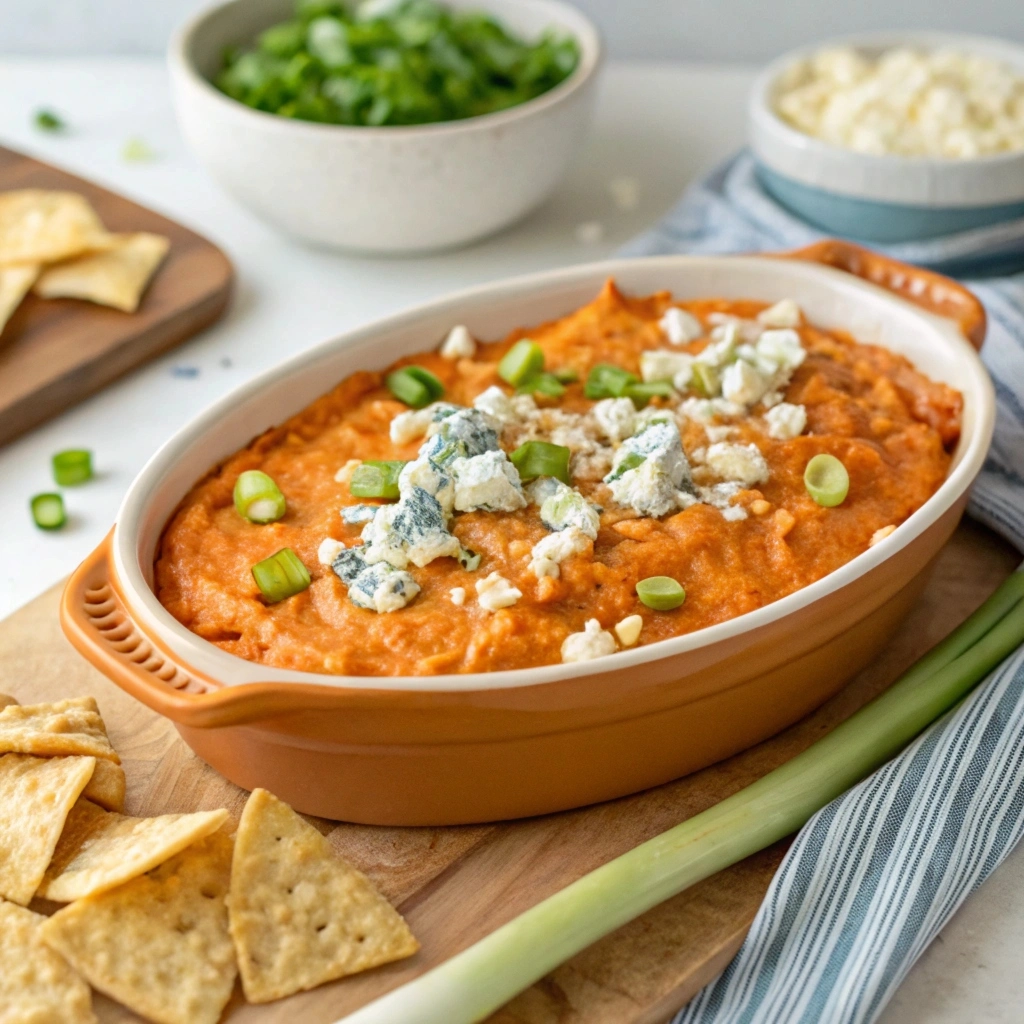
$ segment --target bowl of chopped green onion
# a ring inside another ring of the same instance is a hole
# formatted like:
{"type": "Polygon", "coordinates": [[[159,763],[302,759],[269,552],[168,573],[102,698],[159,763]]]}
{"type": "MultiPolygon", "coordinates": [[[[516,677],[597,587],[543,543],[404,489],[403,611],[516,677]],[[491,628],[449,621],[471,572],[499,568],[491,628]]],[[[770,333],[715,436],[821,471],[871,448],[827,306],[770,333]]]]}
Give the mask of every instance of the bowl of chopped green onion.
{"type": "Polygon", "coordinates": [[[186,24],[171,41],[169,60],[177,113],[185,138],[200,161],[229,194],[266,222],[290,235],[317,245],[382,254],[430,251],[464,244],[495,232],[528,214],[551,194],[580,145],[588,125],[601,57],[601,41],[592,23],[571,5],[555,0],[229,0],[207,8],[186,24]]]}

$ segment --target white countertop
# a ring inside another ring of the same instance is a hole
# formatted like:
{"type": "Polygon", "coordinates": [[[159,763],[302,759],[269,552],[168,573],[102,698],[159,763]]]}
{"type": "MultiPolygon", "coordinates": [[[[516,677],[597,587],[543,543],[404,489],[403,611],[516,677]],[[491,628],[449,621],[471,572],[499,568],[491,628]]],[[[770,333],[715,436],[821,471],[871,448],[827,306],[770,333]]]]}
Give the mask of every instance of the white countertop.
{"type": "MultiPolygon", "coordinates": [[[[113,188],[200,231],[224,248],[237,266],[237,293],[229,314],[215,327],[0,451],[0,618],[67,575],[108,531],[127,485],[158,445],[211,401],[284,357],[355,325],[454,289],[514,274],[605,257],[649,224],[676,199],[687,182],[741,144],[744,134],[743,106],[753,70],[693,65],[613,65],[607,71],[589,145],[552,200],[525,222],[482,244],[439,256],[397,260],[363,259],[307,249],[276,235],[230,201],[192,161],[177,133],[162,64],[154,59],[7,60],[0,63],[0,141],[113,188]],[[26,505],[31,494],[53,487],[48,463],[52,453],[66,447],[92,448],[99,479],[65,494],[70,523],[61,533],[45,534],[33,527],[26,505]],[[640,203],[631,211],[618,210],[607,187],[611,178],[633,176],[640,184],[640,203]],[[32,111],[45,106],[58,110],[72,128],[66,136],[47,136],[31,127],[32,111]],[[158,155],[151,163],[127,164],[119,156],[124,143],[131,135],[144,139],[158,155]],[[576,238],[576,226],[594,220],[605,228],[602,240],[585,244],[576,238]],[[194,378],[174,376],[174,367],[198,367],[194,378]]],[[[954,1024],[984,1022],[1016,1024],[1024,1017],[1024,975],[1017,964],[1024,945],[1024,850],[1019,850],[964,907],[916,966],[881,1019],[884,1024],[954,1024]]]]}

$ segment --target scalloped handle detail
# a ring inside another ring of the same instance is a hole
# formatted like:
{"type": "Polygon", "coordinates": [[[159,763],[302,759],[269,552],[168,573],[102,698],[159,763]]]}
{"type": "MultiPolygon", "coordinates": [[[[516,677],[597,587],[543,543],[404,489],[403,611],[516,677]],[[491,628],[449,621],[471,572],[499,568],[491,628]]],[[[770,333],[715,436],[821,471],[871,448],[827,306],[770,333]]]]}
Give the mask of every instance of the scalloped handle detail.
{"type": "Polygon", "coordinates": [[[826,239],[803,248],[775,254],[784,258],[820,263],[849,273],[880,286],[929,311],[954,321],[971,344],[979,351],[986,335],[987,320],[984,306],[972,292],[954,280],[938,273],[898,261],[888,256],[840,239],[826,239]]]}

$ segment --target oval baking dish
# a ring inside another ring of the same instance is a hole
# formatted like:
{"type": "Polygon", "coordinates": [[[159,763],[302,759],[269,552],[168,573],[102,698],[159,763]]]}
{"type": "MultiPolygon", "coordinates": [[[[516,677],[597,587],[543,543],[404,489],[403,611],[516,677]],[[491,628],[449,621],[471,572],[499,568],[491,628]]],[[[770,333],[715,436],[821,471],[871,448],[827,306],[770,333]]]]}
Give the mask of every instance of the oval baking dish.
{"type": "Polygon", "coordinates": [[[111,534],[72,576],[62,600],[62,624],[75,646],[118,685],[173,721],[193,751],[245,789],[264,785],[307,814],[374,824],[433,825],[487,821],[556,811],[635,792],[704,767],[785,728],[832,695],[879,650],[917,599],[930,564],[956,526],[991,439],[995,408],[991,384],[977,354],[986,326],[981,304],[957,283],[844,243],[824,242],[783,259],[772,257],[660,257],[583,266],[480,287],[358,329],[297,356],[222,400],[164,444],[131,485],[111,534]],[[283,670],[241,660],[188,631],[159,604],[152,590],[154,553],[166,521],[198,478],[261,432],[306,406],[332,383],[359,369],[377,369],[434,343],[455,323],[465,323],[476,337],[501,337],[514,327],[561,316],[590,299],[609,275],[632,294],[670,288],[677,298],[795,299],[812,322],[900,352],[931,378],[955,386],[964,396],[962,432],[948,477],[935,495],[886,540],[810,586],[746,615],[673,639],[581,663],[477,674],[422,677],[342,677],[283,670]]]}

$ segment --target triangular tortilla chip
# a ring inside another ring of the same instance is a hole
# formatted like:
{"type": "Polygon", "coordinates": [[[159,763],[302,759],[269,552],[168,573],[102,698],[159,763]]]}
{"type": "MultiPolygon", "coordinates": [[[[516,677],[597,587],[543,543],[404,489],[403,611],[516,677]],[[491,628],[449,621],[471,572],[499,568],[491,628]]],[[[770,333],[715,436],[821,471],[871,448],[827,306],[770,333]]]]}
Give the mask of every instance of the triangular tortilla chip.
{"type": "Polygon", "coordinates": [[[20,264],[22,265],[0,266],[0,333],[38,277],[42,266],[38,264],[20,264]]]}
{"type": "Polygon", "coordinates": [[[77,193],[36,189],[23,189],[0,193],[0,265],[55,262],[106,245],[109,237],[100,219],[86,199],[77,193]]]}
{"type": "Polygon", "coordinates": [[[72,298],[85,300],[131,313],[135,311],[150,278],[167,253],[170,243],[165,237],[146,232],[114,236],[114,245],[101,251],[82,255],[45,269],[35,284],[34,293],[43,298],[72,298]]]}
{"type": "Polygon", "coordinates": [[[12,705],[0,710],[0,754],[9,752],[50,756],[82,755],[108,759],[120,764],[120,759],[110,743],[95,698],[81,697],[50,703],[23,706],[12,705]]]}
{"type": "Polygon", "coordinates": [[[250,1002],[261,1003],[414,954],[420,946],[400,915],[376,890],[364,875],[336,856],[325,838],[267,790],[255,789],[248,800],[237,832],[229,900],[230,928],[237,952],[244,991],[250,1002]]]}
{"type": "Polygon", "coordinates": [[[65,827],[37,894],[56,902],[69,902],[111,889],[154,868],[192,844],[216,831],[228,817],[227,810],[167,815],[151,818],[135,818],[105,811],[86,800],[79,800],[68,815],[65,827]]]}
{"type": "Polygon", "coordinates": [[[85,898],[57,912],[42,927],[43,940],[63,955],[91,984],[149,1020],[167,1024],[216,1024],[231,994],[237,972],[235,956],[229,933],[225,900],[229,885],[232,842],[222,831],[201,840],[151,872],[109,892],[85,898]]]}
{"type": "Polygon", "coordinates": [[[97,759],[93,774],[81,796],[108,811],[123,812],[126,789],[126,776],[122,766],[106,759],[97,759]]]}
{"type": "Polygon", "coordinates": [[[10,903],[0,901],[0,1022],[15,1024],[96,1024],[97,1019],[93,1013],[89,986],[60,955],[45,945],[40,936],[40,928],[47,918],[10,903]]]}
{"type": "Polygon", "coordinates": [[[45,759],[24,755],[10,754],[0,757],[0,897],[26,906],[37,890],[57,845],[69,813],[92,774],[95,759],[88,757],[45,759]]]}

